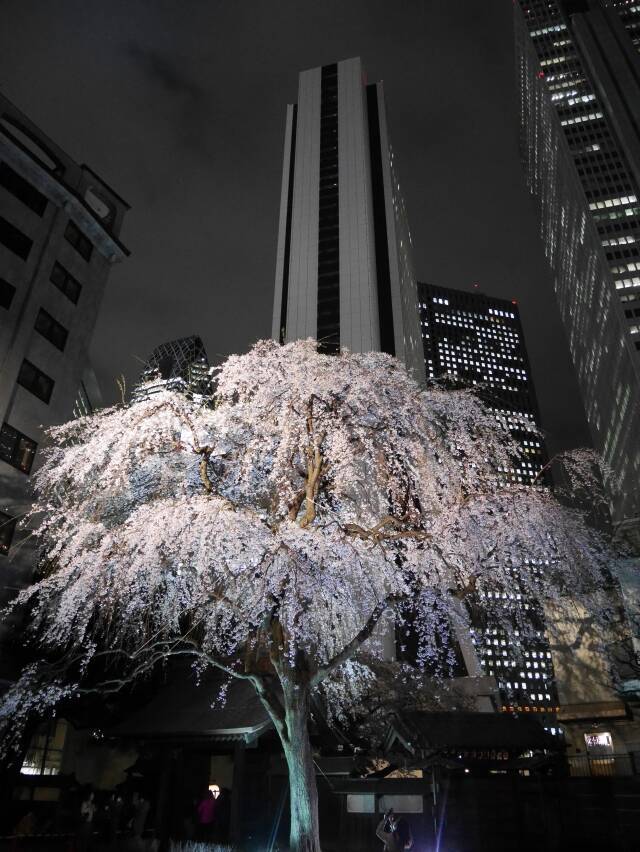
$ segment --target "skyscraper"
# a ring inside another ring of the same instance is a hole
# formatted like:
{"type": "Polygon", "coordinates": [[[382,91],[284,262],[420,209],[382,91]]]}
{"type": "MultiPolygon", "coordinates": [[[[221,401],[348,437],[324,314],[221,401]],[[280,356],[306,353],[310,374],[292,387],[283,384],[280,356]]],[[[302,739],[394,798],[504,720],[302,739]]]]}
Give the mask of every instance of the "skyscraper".
{"type": "Polygon", "coordinates": [[[542,237],[594,444],[611,470],[613,519],[617,524],[636,525],[640,511],[640,154],[638,130],[640,114],[640,61],[633,41],[640,19],[640,7],[620,2],[588,2],[584,0],[520,0],[515,6],[515,31],[521,118],[521,147],[528,185],[539,204],[542,237]]]}
{"type": "Polygon", "coordinates": [[[484,403],[506,422],[514,439],[522,449],[511,470],[503,472],[514,482],[528,484],[544,482],[542,471],[548,460],[540,427],[540,418],[517,303],[487,296],[479,292],[467,292],[418,282],[418,292],[427,379],[450,374],[478,387],[484,403]]]}
{"type": "Polygon", "coordinates": [[[411,239],[388,134],[382,83],[367,84],[359,57],[300,73],[298,103],[287,108],[272,335],[281,342],[310,337],[317,338],[322,351],[337,352],[341,346],[353,351],[384,351],[399,357],[417,377],[423,377],[423,358],[418,319],[416,286],[411,257],[411,239]]]}
{"type": "Polygon", "coordinates": [[[204,345],[200,337],[194,335],[188,337],[166,342],[157,347],[146,360],[140,379],[140,383],[134,392],[134,401],[165,388],[183,391],[190,395],[207,396],[212,393],[214,381],[204,345]]]}
{"type": "MultiPolygon", "coordinates": [[[[515,484],[542,485],[546,482],[544,469],[548,459],[540,426],[540,418],[517,302],[490,297],[480,292],[468,292],[418,282],[418,290],[426,375],[429,380],[449,376],[476,387],[483,401],[508,427],[519,448],[510,468],[501,471],[505,478],[515,484]]],[[[527,619],[533,622],[531,635],[514,642],[500,626],[488,620],[480,598],[472,602],[472,636],[482,673],[496,678],[504,708],[554,714],[557,708],[557,698],[553,678],[552,654],[544,634],[542,614],[536,603],[523,598],[514,573],[514,588],[504,606],[524,608],[527,619]]]]}
{"type": "Polygon", "coordinates": [[[0,411],[0,554],[3,559],[0,603],[31,579],[35,557],[26,533],[15,526],[30,506],[28,476],[37,466],[43,427],[65,421],[91,407],[96,398],[88,362],[88,349],[111,267],[129,254],[118,238],[128,204],[87,166],[77,164],[5,98],[0,96],[0,411]]]}

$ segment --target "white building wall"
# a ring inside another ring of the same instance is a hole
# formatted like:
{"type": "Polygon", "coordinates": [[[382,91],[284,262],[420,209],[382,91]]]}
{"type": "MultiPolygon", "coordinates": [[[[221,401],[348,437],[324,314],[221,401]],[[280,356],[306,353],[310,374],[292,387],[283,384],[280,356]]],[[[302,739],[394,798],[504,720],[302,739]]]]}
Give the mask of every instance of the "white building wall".
{"type": "Polygon", "coordinates": [[[404,201],[401,194],[388,133],[383,87],[382,83],[376,83],[377,93],[385,202],[392,306],[396,357],[403,361],[418,382],[423,382],[425,377],[423,348],[420,324],[416,278],[412,259],[411,238],[404,201]]]}
{"type": "MultiPolygon", "coordinates": [[[[366,86],[360,58],[353,58],[338,62],[339,258],[340,288],[340,346],[353,351],[377,351],[381,347],[373,199],[366,86]]],[[[317,336],[319,193],[321,85],[322,68],[316,68],[300,73],[298,96],[292,206],[290,221],[290,246],[285,341],[317,336]]],[[[424,379],[423,351],[420,330],[416,281],[411,260],[411,241],[403,202],[391,162],[382,85],[377,83],[379,121],[396,356],[405,363],[418,381],[424,379]]],[[[288,109],[281,199],[272,336],[280,340],[281,311],[287,227],[287,209],[293,113],[291,105],[288,109]]]]}
{"type": "Polygon", "coordinates": [[[363,71],[360,59],[354,58],[338,63],[338,108],[340,283],[340,346],[356,352],[376,351],[380,348],[372,200],[368,129],[363,71]]]}
{"type": "Polygon", "coordinates": [[[285,256],[288,215],[288,206],[289,188],[291,176],[291,158],[294,126],[295,107],[288,104],[286,119],[285,137],[281,191],[278,239],[276,261],[276,270],[272,327],[272,339],[280,340],[281,331],[283,286],[286,260],[285,256]]]}

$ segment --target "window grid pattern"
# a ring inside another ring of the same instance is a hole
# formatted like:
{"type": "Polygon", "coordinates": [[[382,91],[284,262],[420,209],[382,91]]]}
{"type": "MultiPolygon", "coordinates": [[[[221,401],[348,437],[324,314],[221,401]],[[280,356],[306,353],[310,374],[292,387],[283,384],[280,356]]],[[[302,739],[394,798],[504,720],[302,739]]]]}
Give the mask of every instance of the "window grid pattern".
{"type": "Polygon", "coordinates": [[[637,187],[630,185],[628,166],[614,142],[603,119],[597,125],[583,124],[562,128],[551,86],[570,85],[578,93],[591,94],[582,68],[578,65],[561,80],[552,78],[539,67],[543,49],[537,42],[549,38],[549,32],[533,37],[535,31],[565,24],[555,1],[529,3],[519,0],[516,10],[516,48],[520,107],[521,149],[528,187],[539,203],[540,230],[585,409],[596,447],[619,483],[613,508],[616,520],[637,513],[638,485],[640,478],[640,399],[634,389],[638,387],[636,349],[627,326],[628,347],[621,335],[620,319],[629,324],[629,317],[615,307],[616,299],[628,308],[640,299],[640,275],[618,272],[616,282],[610,267],[621,265],[620,260],[635,262],[640,235],[640,205],[634,202],[589,211],[589,203],[640,195],[637,187]],[[629,237],[633,241],[606,247],[613,256],[608,258],[601,242],[629,237]],[[578,174],[590,167],[593,173],[578,174]]]}
{"type": "MultiPolygon", "coordinates": [[[[600,233],[605,240],[610,233],[632,237],[624,247],[611,248],[606,254],[617,291],[632,289],[640,291],[640,276],[625,276],[615,261],[634,260],[640,265],[640,208],[636,202],[640,192],[628,162],[610,130],[593,88],[585,73],[569,28],[562,17],[558,2],[530,3],[520,0],[525,20],[541,69],[538,73],[543,79],[565,134],[593,218],[600,233]]],[[[636,12],[624,3],[609,3],[635,25],[640,21],[636,12]]]]}
{"type": "MultiPolygon", "coordinates": [[[[514,302],[491,298],[479,293],[470,293],[418,283],[419,303],[427,380],[447,376],[476,387],[484,401],[494,412],[497,420],[506,426],[521,450],[509,469],[501,469],[500,473],[509,483],[542,486],[545,482],[543,471],[548,460],[542,436],[539,430],[539,417],[518,310],[514,302]]],[[[483,673],[496,678],[505,709],[546,713],[555,713],[557,702],[552,665],[537,606],[520,593],[518,573],[514,571],[513,592],[502,601],[487,593],[478,597],[472,608],[472,636],[483,673]],[[502,606],[515,608],[535,623],[528,635],[510,638],[489,615],[490,610],[502,606]]]]}
{"type": "Polygon", "coordinates": [[[501,422],[505,423],[522,451],[509,470],[501,471],[509,481],[520,484],[540,484],[541,472],[547,462],[543,439],[539,431],[537,409],[521,326],[516,305],[504,300],[492,299],[480,294],[468,293],[419,283],[419,303],[427,379],[433,379],[446,375],[461,379],[482,390],[483,397],[501,422]]]}

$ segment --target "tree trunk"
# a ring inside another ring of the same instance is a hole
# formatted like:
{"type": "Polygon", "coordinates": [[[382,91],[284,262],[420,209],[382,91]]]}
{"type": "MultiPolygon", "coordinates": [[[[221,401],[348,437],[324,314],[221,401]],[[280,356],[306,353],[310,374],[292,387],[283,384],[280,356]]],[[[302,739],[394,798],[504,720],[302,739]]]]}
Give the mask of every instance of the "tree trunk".
{"type": "Polygon", "coordinates": [[[283,747],[289,775],[290,803],[290,852],[320,852],[317,790],[314,764],[308,730],[309,706],[309,690],[307,686],[297,686],[291,685],[284,688],[284,702],[286,731],[283,740],[283,747]]]}

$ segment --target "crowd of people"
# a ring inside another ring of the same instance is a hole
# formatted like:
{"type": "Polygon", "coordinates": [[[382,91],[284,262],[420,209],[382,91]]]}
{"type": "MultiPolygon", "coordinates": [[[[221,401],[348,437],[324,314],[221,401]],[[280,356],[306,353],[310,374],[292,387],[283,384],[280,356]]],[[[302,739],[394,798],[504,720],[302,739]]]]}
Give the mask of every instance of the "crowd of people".
{"type": "MultiPolygon", "coordinates": [[[[73,838],[73,852],[110,852],[115,849],[130,852],[153,852],[160,846],[155,829],[161,821],[161,815],[151,811],[151,800],[142,791],[122,788],[106,792],[97,792],[87,787],[61,805],[55,823],[38,814],[31,808],[26,808],[14,827],[13,834],[16,849],[23,849],[29,837],[66,835],[73,838]]],[[[227,788],[210,785],[203,794],[186,805],[182,820],[181,830],[176,831],[175,819],[171,819],[170,833],[180,834],[182,839],[224,844],[228,840],[231,808],[231,794],[227,788]]]]}

